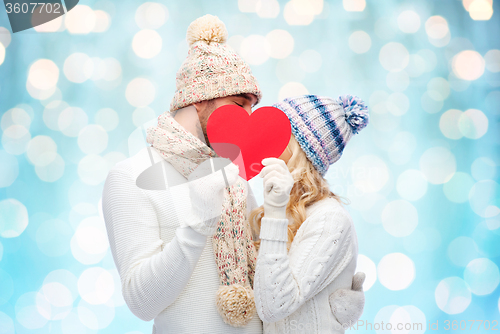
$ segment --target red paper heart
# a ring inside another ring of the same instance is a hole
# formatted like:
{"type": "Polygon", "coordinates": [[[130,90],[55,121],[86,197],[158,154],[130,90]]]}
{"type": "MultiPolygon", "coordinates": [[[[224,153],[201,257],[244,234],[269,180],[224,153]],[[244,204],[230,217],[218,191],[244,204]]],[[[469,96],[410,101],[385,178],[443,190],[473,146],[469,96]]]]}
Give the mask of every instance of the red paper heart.
{"type": "Polygon", "coordinates": [[[279,157],[285,150],[289,142],[291,134],[291,128],[289,120],[285,113],[274,107],[261,107],[249,115],[245,109],[234,105],[226,105],[218,108],[212,113],[207,122],[207,135],[212,147],[219,156],[230,159],[238,166],[240,171],[239,175],[244,179],[249,180],[258,174],[264,166],[261,163],[262,159],[270,157],[279,157]]]}

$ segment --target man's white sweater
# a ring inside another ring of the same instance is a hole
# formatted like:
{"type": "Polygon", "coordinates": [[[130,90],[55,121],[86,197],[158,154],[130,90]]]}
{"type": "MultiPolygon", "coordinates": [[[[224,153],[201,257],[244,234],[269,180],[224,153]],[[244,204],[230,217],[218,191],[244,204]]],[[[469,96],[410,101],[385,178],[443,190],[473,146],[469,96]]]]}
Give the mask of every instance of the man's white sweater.
{"type": "MultiPolygon", "coordinates": [[[[165,177],[169,185],[187,182],[185,178],[160,156],[155,149],[146,147],[134,156],[119,163],[111,169],[105,182],[102,198],[102,208],[112,254],[121,278],[123,297],[132,313],[144,321],[154,320],[153,333],[158,334],[172,333],[176,334],[187,333],[255,334],[262,333],[262,323],[257,314],[245,327],[236,328],[226,324],[216,310],[215,298],[219,285],[219,278],[212,247],[212,240],[189,227],[180,227],[179,219],[184,211],[183,205],[188,205],[187,188],[181,185],[169,187],[165,190],[143,190],[136,185],[137,178],[154,163],[162,163],[165,167],[165,177]]],[[[256,206],[252,196],[248,196],[248,212],[256,206]]],[[[160,177],[154,179],[163,182],[160,177]]]]}

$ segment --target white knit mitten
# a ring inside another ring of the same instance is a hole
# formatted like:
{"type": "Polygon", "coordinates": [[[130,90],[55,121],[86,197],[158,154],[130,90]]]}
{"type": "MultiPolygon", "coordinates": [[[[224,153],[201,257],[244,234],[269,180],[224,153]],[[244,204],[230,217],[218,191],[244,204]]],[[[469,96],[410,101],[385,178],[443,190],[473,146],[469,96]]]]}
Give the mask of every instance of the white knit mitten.
{"type": "Polygon", "coordinates": [[[188,177],[189,193],[191,208],[182,222],[190,226],[195,230],[202,234],[209,236],[214,234],[221,216],[225,190],[226,187],[231,186],[236,183],[238,178],[239,168],[228,159],[218,158],[211,158],[200,164],[188,177]],[[225,178],[222,172],[222,168],[225,173],[225,178]]]}
{"type": "Polygon", "coordinates": [[[267,158],[262,160],[262,164],[265,166],[261,171],[259,175],[263,177],[264,189],[264,202],[263,206],[264,210],[264,217],[269,218],[286,219],[286,208],[294,182],[293,178],[287,166],[284,161],[276,158],[267,158]]]}
{"type": "Polygon", "coordinates": [[[356,323],[362,315],[365,301],[364,293],[362,287],[365,277],[365,273],[359,272],[353,276],[352,285],[352,289],[338,289],[329,296],[329,300],[331,309],[338,322],[344,326],[349,327],[356,323]]]}

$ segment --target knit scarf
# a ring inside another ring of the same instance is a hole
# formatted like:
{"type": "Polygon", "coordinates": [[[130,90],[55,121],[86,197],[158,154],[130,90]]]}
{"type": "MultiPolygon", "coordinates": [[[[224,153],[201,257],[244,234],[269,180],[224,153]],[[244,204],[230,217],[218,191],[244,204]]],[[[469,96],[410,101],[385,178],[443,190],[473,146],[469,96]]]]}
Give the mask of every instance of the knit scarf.
{"type": "MultiPolygon", "coordinates": [[[[235,327],[245,326],[253,317],[256,312],[253,291],[253,282],[256,260],[256,250],[252,240],[252,235],[246,213],[245,183],[239,177],[237,182],[233,185],[224,189],[224,197],[221,217],[215,233],[212,238],[212,242],[216,263],[219,273],[220,285],[216,295],[217,310],[225,322],[235,327]]],[[[147,128],[147,142],[153,146],[161,155],[169,163],[186,178],[204,161],[217,155],[213,149],[209,147],[194,135],[182,127],[167,111],[158,117],[158,125],[147,128]]]]}

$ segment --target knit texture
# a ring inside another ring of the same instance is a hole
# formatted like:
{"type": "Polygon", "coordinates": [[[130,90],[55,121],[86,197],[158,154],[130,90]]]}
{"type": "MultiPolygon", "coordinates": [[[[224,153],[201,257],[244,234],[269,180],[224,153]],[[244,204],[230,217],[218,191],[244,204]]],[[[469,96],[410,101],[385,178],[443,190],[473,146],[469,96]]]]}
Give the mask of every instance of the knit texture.
{"type": "MultiPolygon", "coordinates": [[[[138,154],[119,163],[110,171],[104,185],[102,200],[102,211],[108,234],[110,249],[121,279],[121,289],[125,302],[133,314],[144,321],[154,320],[154,329],[157,334],[203,333],[238,334],[253,334],[262,332],[262,323],[256,315],[245,327],[234,327],[226,324],[218,314],[214,299],[220,285],[220,280],[212,246],[212,240],[188,227],[181,227],[180,223],[185,212],[182,204],[188,207],[189,197],[185,187],[177,186],[163,190],[145,190],[136,186],[137,177],[151,166],[148,149],[156,163],[164,164],[167,181],[186,179],[182,175],[160,156],[157,151],[151,148],[144,148],[138,154]]],[[[257,205],[248,188],[248,211],[257,205]]]]}
{"type": "Polygon", "coordinates": [[[307,209],[307,218],[300,227],[287,254],[286,242],[270,231],[278,227],[284,231],[288,228],[281,220],[263,217],[261,225],[261,242],[255,276],[254,291],[257,311],[264,324],[264,333],[287,333],[296,332],[299,323],[303,330],[297,332],[315,334],[341,333],[345,332],[331,311],[328,296],[337,289],[350,289],[357,259],[357,240],[352,220],[348,212],[335,199],[329,198],[317,202],[307,209]]]}
{"type": "Polygon", "coordinates": [[[293,134],[308,158],[319,172],[324,176],[330,165],[339,160],[346,145],[353,135],[357,133],[367,125],[369,120],[367,108],[359,98],[350,95],[342,96],[337,100],[327,97],[312,95],[302,95],[300,96],[287,98],[273,106],[283,111],[288,117],[291,123],[291,129],[293,134]]]}
{"type": "MultiPolygon", "coordinates": [[[[223,286],[216,296],[216,304],[221,315],[226,322],[234,326],[243,326],[254,316],[255,311],[252,287],[256,258],[256,254],[249,223],[246,216],[246,200],[245,185],[239,177],[237,183],[225,189],[219,223],[212,239],[216,262],[218,266],[221,286],[223,286]],[[249,290],[245,293],[238,293],[243,290],[249,290]],[[230,286],[228,290],[225,286],[230,286]]],[[[147,140],[155,149],[159,150],[162,157],[187,178],[200,163],[217,155],[214,151],[181,126],[169,113],[165,112],[158,117],[158,125],[147,129],[147,140]]],[[[217,194],[206,193],[206,196],[216,196],[217,194]]],[[[203,220],[199,223],[204,225],[203,220]]]]}
{"type": "Polygon", "coordinates": [[[245,93],[254,94],[257,98],[257,103],[261,100],[262,94],[258,84],[249,67],[231,47],[225,44],[228,34],[225,25],[218,17],[208,14],[192,22],[188,28],[187,35],[187,41],[189,46],[188,55],[178,71],[176,77],[176,91],[170,105],[170,112],[194,103],[206,100],[245,93]]]}

